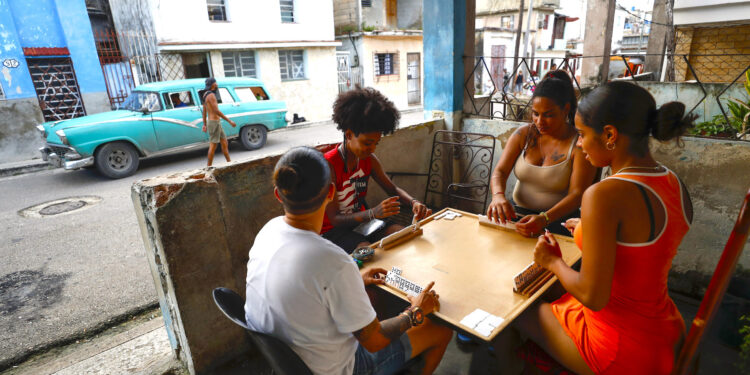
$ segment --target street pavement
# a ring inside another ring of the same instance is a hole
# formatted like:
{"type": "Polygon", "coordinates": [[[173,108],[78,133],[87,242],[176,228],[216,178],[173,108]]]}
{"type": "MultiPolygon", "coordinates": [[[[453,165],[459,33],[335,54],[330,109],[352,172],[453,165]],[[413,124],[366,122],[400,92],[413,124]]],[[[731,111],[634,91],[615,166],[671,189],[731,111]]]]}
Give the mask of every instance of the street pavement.
{"type": "MultiPolygon", "coordinates": [[[[205,164],[205,148],[184,153],[143,160],[135,176],[117,180],[106,179],[93,169],[73,171],[54,169],[0,178],[0,239],[0,328],[0,370],[25,358],[28,354],[41,351],[88,335],[111,325],[126,316],[156,306],[157,300],[154,284],[145,255],[144,247],[130,196],[130,186],[135,181],[173,172],[202,168],[205,164]],[[91,205],[68,213],[49,216],[22,214],[24,209],[57,199],[88,196],[91,205]]],[[[269,133],[266,147],[255,151],[245,151],[237,144],[230,145],[230,155],[235,162],[270,153],[280,152],[294,146],[338,142],[342,134],[330,123],[302,126],[269,133]]],[[[423,118],[422,111],[403,114],[401,127],[418,122],[423,118]]],[[[213,164],[220,167],[226,163],[218,149],[213,164]]]]}

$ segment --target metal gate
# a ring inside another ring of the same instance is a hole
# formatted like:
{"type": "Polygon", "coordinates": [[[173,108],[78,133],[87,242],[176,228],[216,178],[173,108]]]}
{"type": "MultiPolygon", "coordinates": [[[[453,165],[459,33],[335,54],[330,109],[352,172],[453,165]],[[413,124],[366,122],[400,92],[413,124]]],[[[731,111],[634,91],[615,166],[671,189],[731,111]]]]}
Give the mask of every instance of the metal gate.
{"type": "Polygon", "coordinates": [[[67,57],[57,57],[53,58],[27,58],[28,67],[45,121],[54,121],[84,116],[85,112],[83,103],[71,59],[67,57]]]}
{"type": "Polygon", "coordinates": [[[409,105],[417,105],[421,103],[421,87],[420,64],[420,53],[407,53],[407,99],[409,105]]]}
{"type": "Polygon", "coordinates": [[[129,60],[122,54],[117,37],[117,34],[111,31],[95,32],[95,39],[98,55],[102,69],[109,99],[112,106],[122,103],[127,97],[135,86],[132,70],[129,60]]]}
{"type": "Polygon", "coordinates": [[[336,56],[337,60],[338,86],[338,92],[341,93],[350,90],[353,86],[351,80],[351,71],[349,61],[349,56],[348,52],[337,52],[336,56]]]}
{"type": "Polygon", "coordinates": [[[491,79],[495,86],[496,91],[504,92],[510,86],[506,87],[506,83],[504,79],[505,59],[505,45],[491,45],[491,60],[492,58],[491,67],[491,79]]]}

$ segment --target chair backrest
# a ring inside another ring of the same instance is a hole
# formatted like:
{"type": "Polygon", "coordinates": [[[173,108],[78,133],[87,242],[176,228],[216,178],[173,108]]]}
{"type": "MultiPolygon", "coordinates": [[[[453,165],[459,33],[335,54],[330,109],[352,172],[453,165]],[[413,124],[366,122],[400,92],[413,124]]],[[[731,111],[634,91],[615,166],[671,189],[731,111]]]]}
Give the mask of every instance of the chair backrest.
{"type": "Polygon", "coordinates": [[[693,363],[693,357],[701,342],[704,333],[713,319],[730,281],[733,272],[747,240],[750,227],[750,212],[748,208],[750,196],[749,190],[742,205],[736,222],[727,242],[696,315],[692,323],[688,336],[681,349],[672,372],[673,375],[683,375],[688,373],[693,363]]]}
{"type": "Polygon", "coordinates": [[[213,290],[213,298],[218,308],[232,321],[247,330],[252,340],[275,373],[282,375],[294,375],[299,374],[303,375],[312,374],[309,368],[287,344],[271,335],[255,331],[249,328],[245,320],[244,301],[242,297],[232,290],[227,288],[220,287],[213,290]]]}
{"type": "Polygon", "coordinates": [[[492,173],[492,165],[496,140],[494,136],[487,134],[440,130],[435,132],[434,136],[425,192],[424,202],[433,207],[440,208],[448,206],[472,212],[483,212],[487,204],[487,199],[490,188],[490,180],[492,173]]]}

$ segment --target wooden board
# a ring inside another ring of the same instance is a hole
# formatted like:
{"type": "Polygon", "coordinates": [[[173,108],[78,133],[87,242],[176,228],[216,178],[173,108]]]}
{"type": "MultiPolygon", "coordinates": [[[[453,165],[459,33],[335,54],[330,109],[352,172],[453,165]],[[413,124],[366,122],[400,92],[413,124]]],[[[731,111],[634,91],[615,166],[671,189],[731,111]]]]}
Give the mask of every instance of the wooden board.
{"type": "MultiPolygon", "coordinates": [[[[527,238],[507,228],[495,228],[479,224],[477,215],[454,209],[450,210],[464,215],[451,220],[434,218],[448,209],[444,209],[421,221],[422,235],[414,237],[387,250],[377,247],[372,260],[366,263],[364,267],[379,267],[389,270],[394,266],[401,269],[404,277],[424,287],[431,281],[435,281],[434,289],[440,296],[441,310],[434,314],[451,325],[486,341],[490,341],[518,316],[556,281],[555,276],[532,296],[527,298],[513,292],[513,277],[533,261],[533,253],[537,238],[527,238]],[[478,308],[503,318],[504,322],[495,328],[489,337],[461,324],[460,320],[478,308]]],[[[571,237],[556,235],[565,261],[570,266],[582,257],[571,237]]],[[[390,292],[405,299],[405,294],[389,286],[380,286],[390,292]]]]}

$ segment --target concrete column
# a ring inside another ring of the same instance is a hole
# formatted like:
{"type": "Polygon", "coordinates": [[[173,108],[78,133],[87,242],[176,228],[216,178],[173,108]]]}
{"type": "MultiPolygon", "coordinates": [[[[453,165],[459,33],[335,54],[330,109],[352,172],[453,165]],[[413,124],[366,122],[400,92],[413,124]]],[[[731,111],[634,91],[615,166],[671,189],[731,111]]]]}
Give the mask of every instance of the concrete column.
{"type": "Polygon", "coordinates": [[[611,44],[615,5],[615,0],[589,0],[587,3],[586,25],[585,29],[581,79],[581,86],[587,86],[598,85],[607,82],[611,49],[611,44]],[[601,56],[597,57],[586,58],[589,56],[601,56]]]}
{"type": "MultiPolygon", "coordinates": [[[[463,83],[467,82],[463,91],[463,112],[468,113],[473,112],[472,100],[475,93],[475,87],[473,73],[474,66],[478,60],[473,57],[469,57],[476,55],[475,40],[475,23],[476,7],[475,0],[465,0],[466,4],[465,42],[463,52],[463,56],[468,56],[463,60],[464,76],[463,83]]],[[[481,71],[480,69],[477,73],[478,75],[481,71]]]]}
{"type": "MultiPolygon", "coordinates": [[[[444,116],[447,129],[452,130],[460,130],[460,123],[463,107],[465,69],[463,56],[467,39],[467,2],[475,3],[473,0],[435,0],[433,5],[423,7],[423,35],[424,69],[425,80],[424,87],[424,102],[425,118],[444,116]]],[[[473,20],[471,24],[471,34],[473,40],[473,20]]],[[[473,50],[473,42],[469,45],[473,50]]]]}
{"type": "Polygon", "coordinates": [[[656,23],[652,23],[650,30],[646,57],[644,66],[645,72],[652,72],[655,81],[661,77],[661,71],[663,64],[666,41],[667,27],[662,25],[656,24],[657,23],[668,24],[666,12],[667,0],[654,0],[652,21],[656,23]]]}

